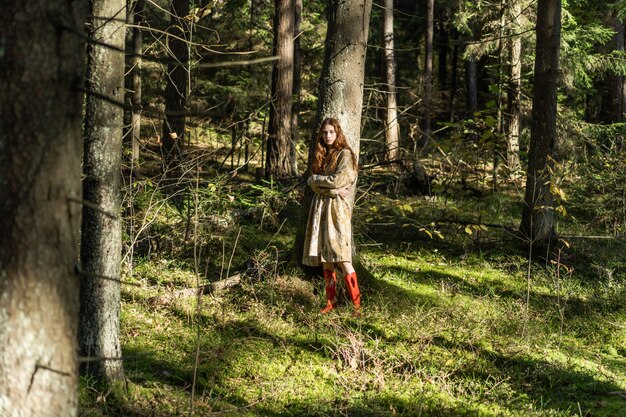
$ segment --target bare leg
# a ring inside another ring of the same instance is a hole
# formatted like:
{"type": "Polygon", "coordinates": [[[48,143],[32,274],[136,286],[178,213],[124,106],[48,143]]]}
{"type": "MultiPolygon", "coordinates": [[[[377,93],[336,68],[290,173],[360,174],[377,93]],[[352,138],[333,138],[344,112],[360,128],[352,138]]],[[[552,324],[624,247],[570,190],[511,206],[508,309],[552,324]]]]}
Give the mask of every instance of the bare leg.
{"type": "Polygon", "coordinates": [[[355,272],[355,270],[353,266],[350,262],[342,262],[341,261],[340,266],[343,271],[344,275],[348,275],[354,272],[355,272]]]}

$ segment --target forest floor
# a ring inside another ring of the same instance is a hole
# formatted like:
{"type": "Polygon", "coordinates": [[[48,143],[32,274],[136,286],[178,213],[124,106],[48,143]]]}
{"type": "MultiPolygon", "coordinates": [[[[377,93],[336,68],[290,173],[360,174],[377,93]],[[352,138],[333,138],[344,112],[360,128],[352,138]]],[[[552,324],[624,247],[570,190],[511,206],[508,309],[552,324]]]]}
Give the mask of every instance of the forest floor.
{"type": "Polygon", "coordinates": [[[148,234],[155,238],[142,250],[140,242],[124,278],[122,310],[122,338],[125,370],[130,388],[125,398],[103,392],[88,379],[81,379],[80,412],[82,416],[505,416],[626,416],[626,242],[618,239],[581,238],[580,224],[566,218],[559,221],[560,234],[571,236],[562,257],[529,262],[511,230],[519,223],[521,199],[513,186],[495,193],[447,193],[448,197],[388,197],[391,182],[363,174],[355,215],[355,237],[362,262],[360,281],[363,304],[363,316],[352,318],[352,306],[347,301],[326,316],[317,312],[323,304],[323,283],[281,261],[291,248],[297,221],[297,201],[270,184],[260,186],[243,181],[235,187],[209,183],[202,198],[214,198],[191,222],[185,213],[199,213],[194,209],[163,212],[154,218],[148,234]],[[198,297],[184,290],[229,277],[247,266],[256,268],[236,287],[198,297]],[[229,202],[240,203],[236,216],[228,208],[229,202]]]}

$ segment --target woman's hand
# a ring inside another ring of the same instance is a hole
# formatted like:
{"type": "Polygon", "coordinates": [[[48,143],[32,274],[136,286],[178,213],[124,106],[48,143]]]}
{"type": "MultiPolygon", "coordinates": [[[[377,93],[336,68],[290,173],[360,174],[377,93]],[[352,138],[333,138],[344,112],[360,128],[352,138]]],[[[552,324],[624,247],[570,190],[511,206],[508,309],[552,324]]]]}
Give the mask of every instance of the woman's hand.
{"type": "Polygon", "coordinates": [[[343,188],[338,191],[338,195],[343,198],[346,198],[349,194],[349,188],[347,187],[345,188],[343,188]]]}

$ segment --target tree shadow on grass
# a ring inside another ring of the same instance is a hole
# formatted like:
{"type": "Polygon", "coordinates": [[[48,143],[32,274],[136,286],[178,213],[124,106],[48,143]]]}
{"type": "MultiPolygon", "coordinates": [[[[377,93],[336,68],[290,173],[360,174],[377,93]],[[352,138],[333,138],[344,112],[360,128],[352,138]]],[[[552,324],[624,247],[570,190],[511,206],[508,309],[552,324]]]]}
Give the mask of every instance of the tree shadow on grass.
{"type": "MultiPolygon", "coordinates": [[[[376,394],[354,400],[335,397],[319,404],[319,398],[301,399],[274,409],[263,401],[252,405],[249,399],[230,390],[234,379],[241,384],[256,384],[254,372],[231,373],[233,365],[247,366],[255,361],[268,361],[267,352],[277,356],[274,360],[281,360],[277,353],[287,353],[286,361],[298,361],[293,352],[300,350],[332,362],[333,336],[320,320],[321,330],[308,335],[286,336],[274,334],[253,317],[210,324],[208,316],[202,318],[202,325],[211,324],[211,329],[203,332],[195,390],[198,395],[227,415],[292,416],[308,416],[333,415],[339,411],[344,415],[361,416],[393,414],[398,415],[449,416],[477,415],[477,411],[466,401],[464,406],[455,407],[434,398],[415,398],[410,400],[385,393],[376,394]]],[[[580,401],[584,410],[595,411],[600,407],[618,407],[618,397],[607,394],[621,389],[619,385],[597,379],[580,369],[561,366],[547,361],[517,356],[509,356],[435,335],[428,342],[452,352],[462,350],[470,352],[482,361],[488,363],[488,367],[467,365],[455,371],[450,377],[458,385],[471,378],[487,383],[495,378],[506,382],[518,396],[526,396],[536,405],[565,414],[580,401]]],[[[149,387],[151,382],[159,387],[171,386],[190,394],[195,360],[195,341],[180,342],[185,358],[172,360],[152,346],[125,348],[124,353],[130,360],[124,361],[131,380],[149,387]]],[[[440,296],[407,289],[386,280],[372,276],[364,280],[362,288],[367,309],[367,298],[377,294],[389,300],[390,320],[417,305],[428,307],[444,307],[450,304],[440,296]]],[[[492,285],[471,283],[451,274],[429,271],[411,271],[398,266],[384,269],[405,276],[413,282],[428,285],[443,282],[472,297],[496,297],[520,300],[520,294],[504,286],[496,288],[492,285]]],[[[364,333],[365,337],[381,339],[387,343],[412,342],[396,335],[389,337],[383,329],[364,320],[345,320],[340,316],[329,318],[349,325],[351,331],[364,333]]],[[[145,415],[136,407],[118,415],[155,416],[188,414],[185,408],[177,414],[160,413],[148,404],[144,408],[145,415]]],[[[537,311],[554,300],[541,294],[533,294],[531,301],[537,311]]],[[[515,404],[507,404],[511,397],[501,398],[484,398],[488,402],[496,402],[503,408],[516,412],[515,404]]],[[[189,322],[187,313],[177,308],[169,309],[184,322],[189,322]]],[[[256,300],[275,307],[277,300],[271,297],[261,297],[256,300]]],[[[317,315],[317,306],[307,305],[303,314],[317,315]]],[[[278,301],[299,300],[299,294],[293,293],[278,301]]],[[[286,314],[298,314],[295,310],[286,314]]]]}
{"type": "MultiPolygon", "coordinates": [[[[395,266],[381,268],[386,271],[402,276],[414,283],[443,286],[453,294],[463,294],[478,299],[483,298],[502,299],[524,303],[528,300],[530,310],[538,314],[544,314],[552,309],[563,308],[563,320],[584,319],[594,312],[605,312],[607,307],[603,301],[598,299],[585,299],[578,297],[566,297],[553,294],[546,294],[531,288],[527,299],[527,290],[512,288],[501,282],[495,281],[473,283],[456,275],[434,271],[413,271],[405,267],[395,266]]],[[[623,311],[626,305],[618,299],[613,301],[612,312],[623,311]]],[[[380,284],[381,279],[374,282],[377,287],[385,287],[380,284]]],[[[430,297],[436,299],[441,297],[430,297]]]]}
{"type": "MultiPolygon", "coordinates": [[[[470,351],[480,359],[491,364],[490,372],[470,366],[466,366],[453,373],[451,378],[456,379],[470,378],[485,381],[503,381],[518,395],[527,396],[534,404],[546,409],[562,412],[578,412],[578,406],[584,412],[593,415],[600,411],[609,416],[625,415],[618,413],[626,411],[626,402],[613,394],[623,392],[623,388],[615,382],[596,378],[583,368],[572,363],[555,363],[522,355],[507,355],[475,346],[451,341],[443,337],[435,337],[433,343],[452,351],[459,349],[470,351]]],[[[508,395],[506,399],[495,399],[503,407],[510,406],[510,399],[508,395]]]]}

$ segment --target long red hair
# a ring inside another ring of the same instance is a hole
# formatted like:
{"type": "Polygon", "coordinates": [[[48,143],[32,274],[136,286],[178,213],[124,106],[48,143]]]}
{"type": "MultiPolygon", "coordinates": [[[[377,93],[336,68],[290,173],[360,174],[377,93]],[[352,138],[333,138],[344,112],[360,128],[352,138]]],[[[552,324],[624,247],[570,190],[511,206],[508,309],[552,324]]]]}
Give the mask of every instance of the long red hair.
{"type": "Polygon", "coordinates": [[[319,128],[316,140],[314,160],[311,166],[311,174],[322,174],[328,169],[333,169],[336,167],[339,154],[344,149],[350,150],[354,169],[357,170],[356,156],[350,147],[337,119],[331,117],[323,120],[319,128]],[[333,126],[337,136],[335,141],[330,146],[326,144],[323,138],[323,128],[328,125],[333,126]]]}

